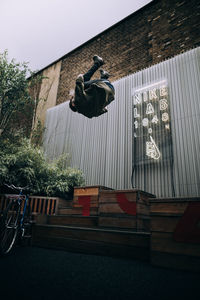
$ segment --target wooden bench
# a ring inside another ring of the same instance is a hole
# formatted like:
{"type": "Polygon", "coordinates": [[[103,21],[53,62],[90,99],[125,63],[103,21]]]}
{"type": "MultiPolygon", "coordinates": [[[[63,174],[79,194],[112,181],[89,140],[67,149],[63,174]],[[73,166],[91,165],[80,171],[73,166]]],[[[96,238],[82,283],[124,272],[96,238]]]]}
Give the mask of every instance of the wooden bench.
{"type": "Polygon", "coordinates": [[[155,265],[178,269],[183,269],[187,270],[200,271],[200,198],[196,197],[194,198],[179,198],[157,199],[150,200],[151,231],[151,262],[155,265]]]}

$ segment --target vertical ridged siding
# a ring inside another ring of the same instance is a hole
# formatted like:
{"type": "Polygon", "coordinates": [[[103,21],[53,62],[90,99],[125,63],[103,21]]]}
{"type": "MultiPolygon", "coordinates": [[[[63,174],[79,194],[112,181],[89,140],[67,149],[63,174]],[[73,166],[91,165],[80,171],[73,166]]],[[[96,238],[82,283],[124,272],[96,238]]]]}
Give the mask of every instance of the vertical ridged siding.
{"type": "Polygon", "coordinates": [[[71,153],[71,166],[81,169],[85,175],[87,185],[102,185],[119,189],[127,189],[132,188],[131,177],[132,173],[133,145],[133,134],[132,97],[133,91],[143,86],[164,80],[168,82],[171,117],[173,164],[162,163],[158,165],[154,164],[144,165],[136,169],[133,175],[134,186],[151,193],[155,194],[159,197],[176,196],[200,196],[200,87],[200,47],[192,50],[124,78],[114,83],[116,94],[115,101],[109,105],[107,114],[97,118],[88,119],[81,115],[70,110],[66,102],[48,110],[46,118],[46,129],[44,139],[44,148],[47,156],[52,159],[66,152],[71,153]]]}

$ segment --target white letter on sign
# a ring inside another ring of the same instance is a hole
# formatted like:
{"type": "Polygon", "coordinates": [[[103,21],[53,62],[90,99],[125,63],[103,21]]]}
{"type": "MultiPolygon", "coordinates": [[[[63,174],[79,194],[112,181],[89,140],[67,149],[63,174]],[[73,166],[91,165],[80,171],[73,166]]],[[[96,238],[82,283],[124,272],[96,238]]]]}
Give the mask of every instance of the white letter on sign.
{"type": "Polygon", "coordinates": [[[137,108],[134,108],[134,118],[139,118],[140,116],[141,115],[137,113],[137,108]]]}
{"type": "Polygon", "coordinates": [[[162,97],[163,96],[167,96],[167,86],[164,86],[160,88],[160,96],[162,97]]]}
{"type": "Polygon", "coordinates": [[[161,99],[160,102],[160,108],[161,112],[162,110],[166,110],[168,106],[167,100],[165,99],[161,99]]]}
{"type": "Polygon", "coordinates": [[[151,90],[149,90],[149,98],[150,100],[157,99],[156,90],[156,88],[155,88],[151,90]]]}
{"type": "Polygon", "coordinates": [[[154,109],[151,103],[148,103],[147,105],[146,114],[153,114],[154,113],[154,109]]]}
{"type": "Polygon", "coordinates": [[[140,104],[142,101],[142,95],[139,93],[138,93],[134,95],[134,105],[140,104]]]}

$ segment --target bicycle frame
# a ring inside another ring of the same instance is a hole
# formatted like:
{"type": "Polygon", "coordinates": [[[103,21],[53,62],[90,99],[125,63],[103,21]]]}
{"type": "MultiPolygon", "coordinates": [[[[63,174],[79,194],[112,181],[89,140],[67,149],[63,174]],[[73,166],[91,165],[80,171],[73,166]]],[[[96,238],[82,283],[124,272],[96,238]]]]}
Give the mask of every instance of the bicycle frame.
{"type": "Polygon", "coordinates": [[[27,195],[23,195],[22,190],[21,190],[18,196],[17,200],[20,207],[21,209],[22,205],[22,201],[24,200],[24,202],[25,200],[23,209],[22,214],[20,220],[19,226],[21,230],[22,229],[23,231],[23,223],[26,211],[28,199],[28,196],[27,195]]]}
{"type": "Polygon", "coordinates": [[[28,199],[29,199],[28,196],[23,194],[22,191],[21,189],[20,192],[18,195],[14,195],[7,197],[13,200],[11,201],[16,201],[20,208],[20,215],[21,215],[20,217],[19,228],[23,230],[23,223],[27,207],[28,199]],[[24,201],[24,206],[22,212],[21,209],[22,205],[22,201],[24,201]]]}

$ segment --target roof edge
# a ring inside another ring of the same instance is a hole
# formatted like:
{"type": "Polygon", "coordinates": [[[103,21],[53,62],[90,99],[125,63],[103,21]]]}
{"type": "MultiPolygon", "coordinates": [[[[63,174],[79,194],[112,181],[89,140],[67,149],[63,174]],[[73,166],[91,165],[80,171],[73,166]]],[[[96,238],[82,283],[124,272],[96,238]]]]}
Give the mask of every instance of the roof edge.
{"type": "MultiPolygon", "coordinates": [[[[142,7],[135,11],[118,22],[114,24],[88,40],[82,44],[73,49],[69,52],[62,56],[46,66],[47,67],[44,67],[35,73],[34,75],[38,74],[42,72],[46,69],[50,67],[55,64],[61,60],[62,60],[76,51],[80,48],[86,45],[94,40],[98,38],[103,34],[118,26],[125,21],[131,18],[132,16],[142,12],[148,6],[152,5],[152,3],[156,2],[156,0],[152,0],[152,1],[148,3],[142,7]]],[[[28,80],[31,76],[27,78],[28,80]]]]}

